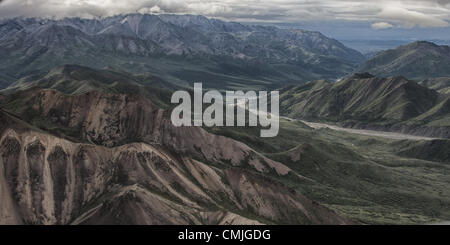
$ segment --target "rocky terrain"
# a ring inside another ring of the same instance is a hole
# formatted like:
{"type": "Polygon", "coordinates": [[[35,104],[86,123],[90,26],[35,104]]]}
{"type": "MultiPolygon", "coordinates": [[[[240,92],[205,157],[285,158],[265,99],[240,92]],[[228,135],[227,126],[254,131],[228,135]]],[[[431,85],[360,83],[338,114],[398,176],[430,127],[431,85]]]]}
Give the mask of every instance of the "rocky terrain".
{"type": "Polygon", "coordinates": [[[96,91],[70,96],[54,91],[37,88],[1,97],[0,132],[0,195],[2,199],[0,210],[0,223],[5,224],[255,224],[347,224],[351,221],[316,203],[268,176],[293,176],[300,179],[304,177],[295,174],[285,165],[267,158],[244,144],[225,137],[211,134],[200,128],[188,127],[174,128],[167,117],[168,112],[161,109],[141,95],[133,95],[101,93],[96,91]]]}

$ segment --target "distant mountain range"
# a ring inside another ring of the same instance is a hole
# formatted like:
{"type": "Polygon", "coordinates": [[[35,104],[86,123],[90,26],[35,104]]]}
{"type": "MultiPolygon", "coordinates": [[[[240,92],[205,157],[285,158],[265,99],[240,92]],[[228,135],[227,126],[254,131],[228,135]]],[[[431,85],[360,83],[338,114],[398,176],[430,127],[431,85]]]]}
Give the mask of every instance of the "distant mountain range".
{"type": "Polygon", "coordinates": [[[356,74],[337,83],[330,83],[322,80],[299,86],[291,87],[283,91],[281,97],[282,103],[280,107],[284,114],[291,117],[315,120],[322,120],[336,122],[348,127],[366,128],[390,131],[395,131],[421,135],[450,138],[450,97],[420,85],[403,77],[379,78],[367,73],[362,74],[356,74]]]}
{"type": "Polygon", "coordinates": [[[326,37],[318,32],[295,29],[282,29],[266,26],[252,26],[206,18],[202,16],[184,15],[165,15],[129,14],[99,19],[68,18],[60,20],[38,19],[24,19],[20,18],[3,20],[0,24],[0,87],[5,87],[21,77],[48,71],[56,66],[67,64],[76,64],[96,68],[108,67],[138,73],[147,72],[161,76],[182,85],[201,81],[210,87],[274,87],[287,83],[293,83],[324,78],[329,79],[336,79],[352,72],[355,67],[365,59],[361,53],[346,47],[338,41],[326,37]]]}

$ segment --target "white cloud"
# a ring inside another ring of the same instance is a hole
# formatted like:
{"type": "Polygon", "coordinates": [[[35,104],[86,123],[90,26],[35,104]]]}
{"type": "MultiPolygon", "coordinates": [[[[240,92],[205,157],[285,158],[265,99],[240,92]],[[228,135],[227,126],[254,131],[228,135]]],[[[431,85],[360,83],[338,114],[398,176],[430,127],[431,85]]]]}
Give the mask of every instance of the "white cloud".
{"type": "Polygon", "coordinates": [[[384,29],[388,29],[393,27],[393,25],[389,23],[385,22],[376,22],[371,25],[372,28],[376,30],[384,29]]]}
{"type": "Polygon", "coordinates": [[[419,12],[418,10],[412,10],[399,6],[393,5],[387,5],[376,17],[394,22],[403,27],[409,28],[417,26],[424,27],[445,27],[449,25],[447,21],[441,18],[437,15],[427,14],[423,12],[419,12]]]}
{"type": "Polygon", "coordinates": [[[374,23],[388,23],[396,27],[403,27],[407,28],[416,26],[425,27],[438,27],[447,26],[450,19],[450,0],[380,0],[376,1],[354,0],[207,0],[81,0],[4,0],[0,5],[0,17],[33,16],[57,18],[78,16],[85,17],[101,17],[124,13],[136,12],[153,13],[185,13],[198,14],[230,20],[272,22],[290,22],[310,20],[339,20],[362,21],[374,23]]]}

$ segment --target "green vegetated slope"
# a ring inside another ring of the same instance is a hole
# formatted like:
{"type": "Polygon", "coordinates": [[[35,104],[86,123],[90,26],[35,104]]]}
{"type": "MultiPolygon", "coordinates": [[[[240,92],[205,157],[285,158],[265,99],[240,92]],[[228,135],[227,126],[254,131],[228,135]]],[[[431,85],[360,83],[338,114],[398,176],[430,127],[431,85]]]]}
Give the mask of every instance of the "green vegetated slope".
{"type": "Polygon", "coordinates": [[[444,94],[449,94],[450,92],[450,77],[440,77],[436,78],[431,78],[420,81],[419,84],[428,87],[437,91],[444,94]]]}
{"type": "Polygon", "coordinates": [[[450,180],[448,175],[450,170],[448,150],[449,140],[423,141],[393,140],[389,139],[339,132],[328,129],[315,130],[298,121],[292,121],[282,120],[279,136],[272,138],[259,138],[259,128],[214,128],[209,131],[230,137],[245,143],[274,160],[280,161],[293,169],[298,176],[283,177],[280,180],[309,197],[335,210],[339,213],[365,224],[424,224],[449,218],[450,193],[447,187],[450,180]]]}
{"type": "Polygon", "coordinates": [[[380,52],[374,57],[362,64],[357,70],[360,72],[369,72],[369,73],[381,76],[404,76],[409,79],[413,79],[418,81],[431,78],[446,77],[450,77],[450,47],[445,45],[440,46],[430,42],[423,41],[419,41],[393,49],[380,52]]]}
{"type": "Polygon", "coordinates": [[[322,120],[342,123],[348,121],[378,125],[393,125],[398,124],[435,127],[450,127],[449,100],[448,96],[422,86],[401,76],[385,78],[375,77],[367,73],[354,75],[336,83],[330,83],[322,80],[295,87],[289,87],[281,92],[281,112],[289,117],[316,120],[322,120]]]}
{"type": "Polygon", "coordinates": [[[108,69],[96,69],[75,65],[64,65],[38,75],[27,76],[15,82],[5,89],[0,92],[4,94],[13,94],[19,91],[25,91],[37,87],[39,88],[54,89],[67,94],[73,95],[80,94],[92,91],[96,91],[108,93],[119,93],[142,94],[159,106],[165,108],[169,107],[170,99],[173,91],[181,88],[168,82],[157,76],[148,73],[133,75],[123,71],[115,71],[108,69]]]}
{"type": "Polygon", "coordinates": [[[375,75],[384,77],[393,76],[403,76],[409,79],[417,81],[424,86],[445,94],[450,92],[450,47],[445,45],[440,46],[430,42],[420,41],[398,47],[398,48],[380,52],[375,56],[366,61],[357,68],[357,72],[368,72],[375,75]]]}

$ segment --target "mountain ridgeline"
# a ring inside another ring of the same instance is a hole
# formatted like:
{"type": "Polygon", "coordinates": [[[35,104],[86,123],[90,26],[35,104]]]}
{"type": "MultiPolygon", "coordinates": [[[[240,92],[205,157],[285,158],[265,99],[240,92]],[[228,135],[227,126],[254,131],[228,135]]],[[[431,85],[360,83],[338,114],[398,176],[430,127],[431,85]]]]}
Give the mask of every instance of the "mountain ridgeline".
{"type": "Polygon", "coordinates": [[[288,88],[281,92],[281,109],[283,113],[291,117],[312,120],[322,120],[334,122],[349,127],[395,131],[413,134],[443,138],[450,138],[450,97],[422,86],[401,76],[385,78],[376,77],[368,73],[356,74],[337,83],[330,83],[322,80],[288,88]]]}
{"type": "Polygon", "coordinates": [[[307,31],[298,29],[283,29],[267,26],[253,26],[190,15],[164,15],[128,14],[99,19],[66,18],[61,20],[39,19],[25,19],[19,18],[0,21],[0,87],[6,87],[21,77],[48,71],[54,67],[66,64],[76,64],[96,68],[108,67],[134,73],[149,72],[183,85],[201,81],[210,87],[228,88],[233,87],[254,88],[280,87],[281,84],[298,82],[324,78],[335,79],[351,72],[364,58],[362,54],[346,47],[338,41],[326,37],[318,32],[307,31]]]}
{"type": "Polygon", "coordinates": [[[9,94],[34,88],[54,89],[67,94],[75,95],[93,91],[106,92],[104,93],[140,94],[151,100],[154,103],[163,108],[169,107],[170,99],[173,91],[181,89],[181,88],[159,77],[149,74],[134,75],[129,73],[103,69],[99,70],[77,65],[64,65],[53,68],[49,71],[34,75],[26,76],[16,81],[5,89],[0,92],[4,94],[9,94]]]}
{"type": "Polygon", "coordinates": [[[122,94],[93,91],[75,95],[69,95],[50,89],[34,88],[9,94],[1,97],[0,124],[0,211],[0,224],[262,224],[345,224],[353,222],[329,209],[309,199],[276,179],[282,176],[300,180],[304,177],[295,173],[282,163],[271,160],[240,142],[221,136],[213,135],[198,127],[174,127],[170,122],[170,111],[163,110],[142,95],[136,94],[122,94]]]}
{"type": "Polygon", "coordinates": [[[401,46],[397,48],[380,52],[375,56],[363,63],[357,70],[359,72],[368,72],[375,75],[384,77],[391,76],[403,76],[409,79],[421,82],[419,81],[428,80],[423,84],[426,85],[433,86],[433,88],[442,89],[448,86],[450,78],[450,47],[446,45],[441,46],[427,41],[420,41],[401,46]]]}

